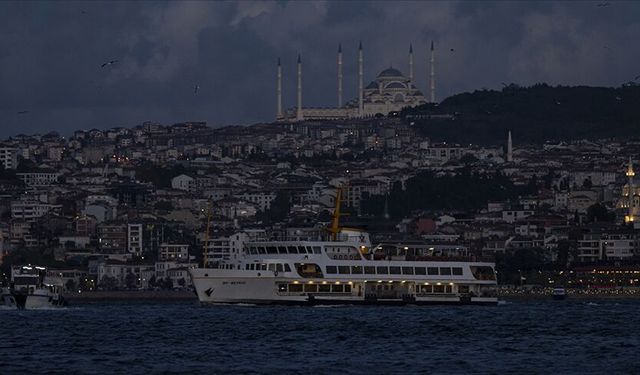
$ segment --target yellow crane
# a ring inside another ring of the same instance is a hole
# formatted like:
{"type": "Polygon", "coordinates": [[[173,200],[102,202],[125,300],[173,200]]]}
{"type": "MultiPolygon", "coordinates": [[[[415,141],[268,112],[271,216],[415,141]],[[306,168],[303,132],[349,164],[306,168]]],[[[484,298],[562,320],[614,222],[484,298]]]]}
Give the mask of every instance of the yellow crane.
{"type": "Polygon", "coordinates": [[[211,220],[213,203],[211,199],[209,199],[207,213],[207,221],[205,231],[205,235],[203,249],[203,268],[207,267],[208,260],[209,240],[209,231],[211,220]]]}

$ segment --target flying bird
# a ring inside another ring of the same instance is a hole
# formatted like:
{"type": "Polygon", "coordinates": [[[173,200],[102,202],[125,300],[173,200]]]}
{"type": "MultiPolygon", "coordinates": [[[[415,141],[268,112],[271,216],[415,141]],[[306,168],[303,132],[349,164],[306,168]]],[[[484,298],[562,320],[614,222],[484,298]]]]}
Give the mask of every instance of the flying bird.
{"type": "Polygon", "coordinates": [[[28,110],[24,110],[22,111],[18,111],[17,114],[20,115],[29,113],[29,112],[28,110]]]}
{"type": "Polygon", "coordinates": [[[194,94],[198,94],[197,93],[199,89],[199,85],[194,85],[194,94]]]}
{"type": "Polygon", "coordinates": [[[639,79],[640,79],[640,75],[639,75],[635,77],[634,80],[635,81],[639,79]]]}
{"type": "Polygon", "coordinates": [[[453,52],[456,50],[453,48],[451,48],[450,51],[453,52]]]}
{"type": "Polygon", "coordinates": [[[595,6],[600,7],[606,7],[610,5],[610,3],[609,2],[605,2],[603,3],[599,3],[595,6]]]}
{"type": "Polygon", "coordinates": [[[101,65],[101,68],[105,68],[105,67],[113,64],[118,63],[118,60],[112,60],[107,62],[106,62],[101,65]]]}

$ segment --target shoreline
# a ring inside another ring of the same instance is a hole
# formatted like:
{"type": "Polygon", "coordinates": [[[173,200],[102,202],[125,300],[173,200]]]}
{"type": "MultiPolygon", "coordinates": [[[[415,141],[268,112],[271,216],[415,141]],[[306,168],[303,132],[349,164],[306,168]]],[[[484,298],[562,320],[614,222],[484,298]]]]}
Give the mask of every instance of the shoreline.
{"type": "Polygon", "coordinates": [[[66,293],[62,296],[69,302],[80,302],[85,301],[89,302],[102,301],[131,301],[135,300],[142,301],[165,300],[170,301],[197,301],[197,296],[193,291],[187,290],[182,291],[87,291],[79,293],[66,293]]]}

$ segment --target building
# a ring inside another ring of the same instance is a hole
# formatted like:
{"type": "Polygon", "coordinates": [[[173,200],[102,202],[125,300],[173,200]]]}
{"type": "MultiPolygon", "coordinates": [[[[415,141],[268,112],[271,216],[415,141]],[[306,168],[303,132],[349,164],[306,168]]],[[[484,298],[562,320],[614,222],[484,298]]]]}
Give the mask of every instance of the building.
{"type": "Polygon", "coordinates": [[[32,172],[30,173],[17,173],[17,176],[28,186],[37,187],[50,186],[57,183],[60,173],[54,172],[32,172]]]}
{"type": "Polygon", "coordinates": [[[16,169],[18,163],[17,156],[18,154],[17,149],[10,147],[2,146],[0,149],[0,165],[5,169],[16,169]]]}
{"type": "Polygon", "coordinates": [[[172,244],[162,243],[159,248],[158,259],[161,261],[186,261],[189,257],[189,245],[185,244],[172,244]]]}
{"type": "Polygon", "coordinates": [[[128,252],[139,256],[142,252],[143,244],[143,224],[127,224],[127,246],[128,252]]]}
{"type": "Polygon", "coordinates": [[[186,191],[193,191],[196,187],[196,180],[192,177],[183,174],[173,178],[171,181],[171,187],[174,189],[186,191]]]}
{"type": "Polygon", "coordinates": [[[22,220],[26,222],[35,222],[36,219],[52,211],[57,211],[61,210],[62,206],[49,204],[34,200],[19,200],[11,202],[11,218],[14,220],[22,220]]]}

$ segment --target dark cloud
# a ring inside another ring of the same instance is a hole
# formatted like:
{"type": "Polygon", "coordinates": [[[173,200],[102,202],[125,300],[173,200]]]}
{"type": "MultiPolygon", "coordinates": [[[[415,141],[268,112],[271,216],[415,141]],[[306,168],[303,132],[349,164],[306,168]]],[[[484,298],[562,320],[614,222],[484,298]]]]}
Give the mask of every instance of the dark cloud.
{"type": "Polygon", "coordinates": [[[304,60],[304,103],[310,106],[333,106],[336,100],[335,53],[339,42],[344,46],[345,98],[355,97],[357,43],[361,39],[365,45],[365,80],[372,80],[379,71],[391,65],[406,73],[408,44],[413,43],[416,59],[416,84],[426,90],[429,40],[436,40],[437,98],[482,87],[500,88],[500,82],[601,85],[617,86],[640,74],[636,63],[640,58],[636,43],[640,38],[640,3],[612,1],[610,7],[596,7],[597,2],[290,2],[0,2],[0,108],[0,136],[55,130],[65,133],[78,128],[132,126],[148,119],[168,123],[187,120],[205,120],[214,125],[246,123],[272,120],[274,113],[275,61],[279,56],[283,61],[285,106],[295,104],[295,59],[299,52],[304,60]],[[100,64],[115,59],[120,61],[103,69],[100,64]],[[197,95],[192,91],[195,84],[200,86],[197,95]]]}

